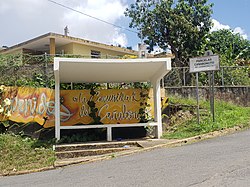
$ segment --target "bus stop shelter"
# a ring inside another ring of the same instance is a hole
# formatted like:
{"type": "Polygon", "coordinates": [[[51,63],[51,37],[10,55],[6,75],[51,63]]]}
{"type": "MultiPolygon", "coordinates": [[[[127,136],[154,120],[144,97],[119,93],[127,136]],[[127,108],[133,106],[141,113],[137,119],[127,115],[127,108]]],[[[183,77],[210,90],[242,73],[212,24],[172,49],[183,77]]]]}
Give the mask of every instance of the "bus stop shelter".
{"type": "Polygon", "coordinates": [[[63,129],[76,129],[99,128],[107,128],[107,141],[112,141],[112,128],[119,127],[127,127],[150,126],[156,126],[156,137],[159,138],[162,136],[161,102],[160,81],[171,69],[171,58],[155,58],[133,59],[96,59],[74,58],[60,58],[54,57],[55,91],[55,136],[57,140],[60,140],[60,131],[63,129]],[[150,82],[153,87],[154,107],[154,121],[146,123],[118,124],[105,124],[83,125],[65,126],[61,126],[60,119],[60,83],[124,83],[124,82],[128,83],[135,82],[150,82]]]}

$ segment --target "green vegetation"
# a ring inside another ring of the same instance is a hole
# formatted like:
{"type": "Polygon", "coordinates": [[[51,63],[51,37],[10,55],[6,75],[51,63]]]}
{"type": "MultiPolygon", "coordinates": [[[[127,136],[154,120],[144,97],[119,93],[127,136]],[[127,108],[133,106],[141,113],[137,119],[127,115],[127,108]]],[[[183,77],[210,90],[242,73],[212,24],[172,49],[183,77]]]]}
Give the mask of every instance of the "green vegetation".
{"type": "MultiPolygon", "coordinates": [[[[215,85],[250,85],[250,79],[249,77],[250,71],[249,65],[250,61],[250,44],[249,40],[245,39],[239,34],[234,33],[231,29],[226,29],[210,32],[213,25],[211,19],[213,4],[206,0],[143,0],[137,0],[126,9],[125,14],[127,17],[131,18],[130,27],[138,29],[138,36],[144,40],[144,43],[148,45],[149,52],[155,48],[160,48],[166,52],[170,50],[174,57],[172,64],[173,67],[189,67],[189,58],[199,56],[203,56],[206,50],[212,50],[213,53],[220,56],[220,66],[235,67],[233,68],[227,68],[215,73],[215,85]]],[[[183,84],[184,80],[181,80],[183,76],[183,70],[172,72],[168,75],[172,81],[171,86],[177,86],[177,84],[183,84]],[[176,77],[177,81],[173,81],[172,77],[176,77]]],[[[186,74],[185,77],[185,85],[192,85],[193,78],[191,74],[186,74]]],[[[204,85],[206,84],[208,79],[206,74],[204,72],[201,76],[199,81],[204,85]]]]}
{"type": "MultiPolygon", "coordinates": [[[[222,101],[215,101],[215,122],[213,123],[209,108],[210,106],[209,102],[205,101],[200,101],[201,115],[201,121],[198,125],[196,115],[192,115],[192,117],[185,120],[181,120],[178,124],[178,121],[175,121],[174,124],[169,127],[167,131],[163,134],[163,138],[178,139],[190,137],[210,132],[224,129],[236,126],[246,127],[250,125],[250,107],[245,107],[237,106],[233,104],[222,101]]],[[[170,98],[170,103],[181,105],[191,105],[196,106],[196,100],[175,98],[170,98]]],[[[194,107],[190,113],[196,113],[196,109],[194,107]]],[[[171,120],[175,119],[174,114],[171,120]]],[[[182,111],[183,113],[186,111],[182,111]]]]}
{"type": "Polygon", "coordinates": [[[225,58],[226,59],[221,59],[221,65],[227,66],[236,65],[236,64],[240,65],[241,63],[243,66],[245,61],[247,66],[247,62],[250,58],[250,41],[246,39],[245,39],[238,33],[233,33],[233,31],[228,29],[223,29],[221,30],[215,31],[209,34],[208,37],[208,41],[206,45],[206,48],[213,51],[214,53],[219,54],[225,58]]]}
{"type": "Polygon", "coordinates": [[[23,137],[19,135],[7,134],[0,134],[0,175],[6,175],[9,173],[14,173],[19,171],[37,169],[45,167],[53,166],[55,159],[54,151],[52,149],[52,144],[45,144],[37,140],[32,139],[27,137],[23,137]]]}
{"type": "MultiPolygon", "coordinates": [[[[250,41],[244,38],[239,34],[227,29],[215,31],[208,35],[208,41],[206,45],[206,49],[212,50],[216,54],[220,55],[220,66],[234,67],[236,68],[224,68],[223,77],[225,85],[250,85],[250,65],[249,67],[250,59],[250,41]]],[[[215,77],[215,84],[220,85],[220,81],[222,80],[222,72],[216,72],[215,77]]],[[[201,82],[205,82],[207,80],[207,76],[201,76],[201,82]]]]}
{"type": "MultiPolygon", "coordinates": [[[[70,130],[66,131],[69,133],[63,134],[62,132],[61,136],[62,136],[58,143],[71,143],[82,142],[99,141],[104,141],[106,138],[106,131],[105,133],[104,129],[78,129],[76,130],[70,130]]],[[[77,124],[80,125],[82,124],[77,124]]]]}
{"type": "Polygon", "coordinates": [[[187,58],[194,56],[199,56],[204,50],[204,44],[206,40],[206,37],[209,32],[212,25],[211,17],[213,4],[208,3],[208,0],[204,0],[200,1],[196,0],[180,0],[176,1],[172,0],[145,0],[139,1],[137,0],[126,9],[125,15],[131,18],[130,27],[136,28],[139,32],[139,36],[145,39],[145,43],[149,45],[151,50],[152,50],[155,45],[165,50],[170,47],[171,52],[175,55],[174,66],[187,66],[188,63],[187,58]]]}

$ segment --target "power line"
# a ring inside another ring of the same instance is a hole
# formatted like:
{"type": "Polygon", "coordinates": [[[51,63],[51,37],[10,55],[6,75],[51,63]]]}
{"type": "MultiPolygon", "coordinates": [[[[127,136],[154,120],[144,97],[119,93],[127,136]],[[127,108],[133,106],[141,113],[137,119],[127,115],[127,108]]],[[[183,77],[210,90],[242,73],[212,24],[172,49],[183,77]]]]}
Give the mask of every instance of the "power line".
{"type": "Polygon", "coordinates": [[[47,0],[50,2],[65,8],[70,10],[81,14],[91,18],[107,24],[110,25],[111,25],[118,28],[129,31],[130,32],[132,32],[138,34],[138,32],[132,30],[121,26],[117,25],[114,24],[101,19],[90,15],[83,12],[77,10],[68,6],[62,4],[52,0],[47,0]]]}

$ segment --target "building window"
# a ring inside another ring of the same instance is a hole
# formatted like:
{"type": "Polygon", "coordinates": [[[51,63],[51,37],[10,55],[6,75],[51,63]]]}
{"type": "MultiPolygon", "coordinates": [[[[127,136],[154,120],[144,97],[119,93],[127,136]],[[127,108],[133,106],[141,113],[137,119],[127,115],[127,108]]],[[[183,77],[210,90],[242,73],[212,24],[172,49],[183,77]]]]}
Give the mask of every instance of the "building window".
{"type": "Polygon", "coordinates": [[[98,51],[91,50],[91,58],[101,58],[101,53],[102,52],[98,51]]]}

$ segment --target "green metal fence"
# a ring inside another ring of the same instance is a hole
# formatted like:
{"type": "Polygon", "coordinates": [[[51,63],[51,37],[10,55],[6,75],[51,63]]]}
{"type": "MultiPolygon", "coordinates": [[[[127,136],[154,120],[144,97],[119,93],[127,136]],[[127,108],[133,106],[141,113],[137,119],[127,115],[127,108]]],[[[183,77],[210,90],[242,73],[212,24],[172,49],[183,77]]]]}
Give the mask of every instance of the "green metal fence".
{"type": "MultiPolygon", "coordinates": [[[[220,71],[216,71],[214,76],[215,78],[215,85],[218,86],[249,86],[250,84],[250,66],[220,66],[220,71]]],[[[191,86],[195,86],[195,74],[193,74],[189,73],[189,67],[173,67],[171,71],[171,72],[164,77],[164,86],[167,87],[176,87],[191,86]]],[[[208,72],[202,72],[200,73],[199,74],[199,85],[202,86],[208,86],[209,84],[208,72]]]]}

